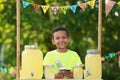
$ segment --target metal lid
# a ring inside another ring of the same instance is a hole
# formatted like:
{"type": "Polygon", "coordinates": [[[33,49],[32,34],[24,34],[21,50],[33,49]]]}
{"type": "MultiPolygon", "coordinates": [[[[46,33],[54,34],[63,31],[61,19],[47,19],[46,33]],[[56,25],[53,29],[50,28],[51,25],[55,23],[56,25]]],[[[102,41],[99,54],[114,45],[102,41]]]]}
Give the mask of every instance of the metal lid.
{"type": "Polygon", "coordinates": [[[72,69],[66,68],[62,67],[64,68],[59,68],[59,70],[63,71],[67,71],[72,69]]]}
{"type": "Polygon", "coordinates": [[[77,64],[73,67],[77,68],[81,67],[82,68],[85,66],[82,64],[77,64]]]}
{"type": "Polygon", "coordinates": [[[53,67],[53,65],[52,64],[49,64],[45,65],[45,67],[53,67]]]}
{"type": "Polygon", "coordinates": [[[100,52],[96,49],[91,49],[86,51],[88,52],[86,53],[91,54],[95,54],[100,52]]]}
{"type": "Polygon", "coordinates": [[[37,49],[38,47],[38,45],[25,45],[24,48],[27,49],[37,49]]]}

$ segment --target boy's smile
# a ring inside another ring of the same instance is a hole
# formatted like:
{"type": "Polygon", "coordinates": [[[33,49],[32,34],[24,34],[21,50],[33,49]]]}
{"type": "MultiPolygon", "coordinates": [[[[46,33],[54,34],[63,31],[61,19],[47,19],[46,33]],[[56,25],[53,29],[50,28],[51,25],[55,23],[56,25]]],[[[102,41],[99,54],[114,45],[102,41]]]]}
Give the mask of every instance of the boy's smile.
{"type": "Polygon", "coordinates": [[[57,49],[61,52],[68,51],[67,50],[67,45],[69,41],[69,37],[67,36],[66,32],[61,30],[62,31],[58,31],[53,34],[53,37],[52,41],[55,46],[56,44],[57,49]],[[61,50],[64,50],[62,51],[61,50]]]}

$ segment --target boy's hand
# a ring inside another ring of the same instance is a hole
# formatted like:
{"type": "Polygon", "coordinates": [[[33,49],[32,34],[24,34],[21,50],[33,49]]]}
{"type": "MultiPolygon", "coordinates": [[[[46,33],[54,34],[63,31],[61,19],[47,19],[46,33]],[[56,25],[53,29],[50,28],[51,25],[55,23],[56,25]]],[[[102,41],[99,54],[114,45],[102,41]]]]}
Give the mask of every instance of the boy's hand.
{"type": "Polygon", "coordinates": [[[66,71],[61,71],[57,74],[55,75],[55,79],[63,79],[65,77],[68,79],[73,79],[73,73],[69,70],[64,70],[66,71]]]}
{"type": "Polygon", "coordinates": [[[73,74],[70,70],[66,70],[64,73],[65,76],[69,79],[73,79],[73,74]]]}
{"type": "Polygon", "coordinates": [[[61,70],[59,73],[55,74],[55,79],[63,79],[64,78],[64,74],[61,70]]]}

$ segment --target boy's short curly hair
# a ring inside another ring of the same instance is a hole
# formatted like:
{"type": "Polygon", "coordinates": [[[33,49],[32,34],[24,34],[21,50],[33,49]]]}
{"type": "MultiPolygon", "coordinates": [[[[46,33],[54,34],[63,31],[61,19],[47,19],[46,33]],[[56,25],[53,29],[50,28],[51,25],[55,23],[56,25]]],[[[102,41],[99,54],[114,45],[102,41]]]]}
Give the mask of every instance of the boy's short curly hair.
{"type": "Polygon", "coordinates": [[[54,33],[58,31],[65,31],[68,37],[69,35],[67,29],[66,30],[65,26],[58,26],[54,28],[53,27],[52,33],[52,37],[54,33]]]}

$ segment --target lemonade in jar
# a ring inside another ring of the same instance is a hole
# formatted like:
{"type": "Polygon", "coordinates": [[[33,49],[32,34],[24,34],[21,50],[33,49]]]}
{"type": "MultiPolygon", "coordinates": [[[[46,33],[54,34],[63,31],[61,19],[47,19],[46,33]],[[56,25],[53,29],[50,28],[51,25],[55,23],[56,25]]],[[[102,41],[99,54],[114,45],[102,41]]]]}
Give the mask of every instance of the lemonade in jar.
{"type": "Polygon", "coordinates": [[[85,74],[84,74],[86,79],[101,79],[102,75],[102,69],[101,56],[98,50],[94,49],[90,49],[92,50],[87,50],[87,54],[85,58],[85,74]]]}

